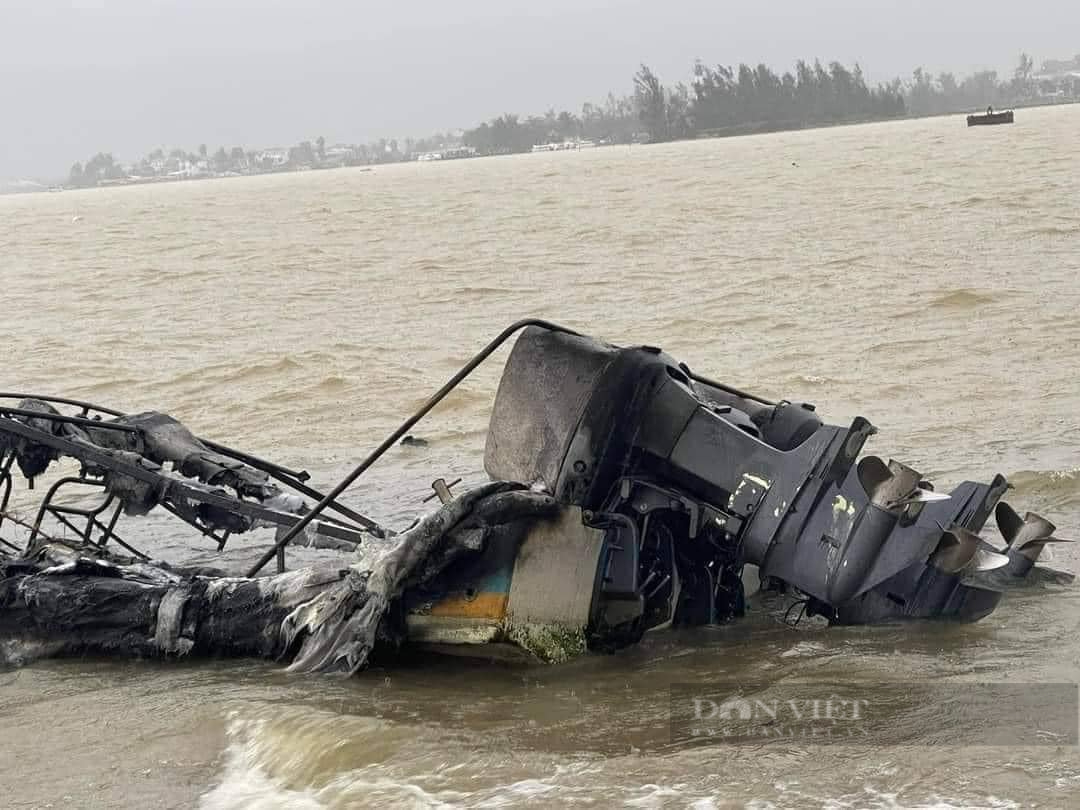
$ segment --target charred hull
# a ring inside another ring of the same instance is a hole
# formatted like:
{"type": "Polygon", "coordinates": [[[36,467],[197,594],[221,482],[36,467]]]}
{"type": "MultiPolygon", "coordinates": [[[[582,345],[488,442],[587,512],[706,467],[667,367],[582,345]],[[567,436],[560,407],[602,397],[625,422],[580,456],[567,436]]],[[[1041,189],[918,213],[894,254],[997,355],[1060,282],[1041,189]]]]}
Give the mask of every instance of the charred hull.
{"type": "Polygon", "coordinates": [[[914,619],[978,620],[993,610],[1008,589],[1033,574],[1045,544],[1060,542],[1051,523],[1031,513],[1021,517],[1001,500],[1007,481],[965,482],[942,494],[912,468],[862,452],[876,428],[861,416],[846,426],[826,424],[810,403],[773,402],[698,375],[655,347],[614,347],[546,322],[526,321],[510,326],[327,495],[307,485],[308,476],[195,436],[172,417],[153,412],[131,415],[73,400],[0,394],[0,660],[18,661],[12,643],[58,653],[259,655],[283,659],[302,671],[356,671],[380,644],[393,650],[402,644],[558,661],[591,649],[611,651],[663,626],[719,623],[744,615],[746,572],[755,570],[763,584],[805,602],[808,612],[845,624],[914,619]],[[501,375],[486,442],[483,467],[494,482],[454,497],[440,478],[434,486],[444,506],[399,534],[339,502],[342,492],[507,338],[523,328],[501,375]],[[259,527],[276,528],[275,543],[262,560],[278,559],[278,577],[256,577],[262,562],[241,578],[164,567],[134,546],[120,518],[162,508],[220,547],[259,527]],[[31,520],[17,521],[7,508],[17,472],[32,481],[62,457],[79,461],[79,473],[53,482],[31,520]],[[372,561],[343,557],[341,565],[285,573],[285,547],[302,542],[349,552],[375,540],[383,551],[372,561]],[[97,503],[77,507],[55,496],[74,488],[98,493],[97,503]],[[993,515],[1001,541],[979,536],[993,515]],[[46,530],[52,524],[76,533],[60,541],[46,530]],[[117,544],[136,556],[120,560],[110,549],[117,544]],[[7,533],[21,526],[24,543],[7,533]]]}

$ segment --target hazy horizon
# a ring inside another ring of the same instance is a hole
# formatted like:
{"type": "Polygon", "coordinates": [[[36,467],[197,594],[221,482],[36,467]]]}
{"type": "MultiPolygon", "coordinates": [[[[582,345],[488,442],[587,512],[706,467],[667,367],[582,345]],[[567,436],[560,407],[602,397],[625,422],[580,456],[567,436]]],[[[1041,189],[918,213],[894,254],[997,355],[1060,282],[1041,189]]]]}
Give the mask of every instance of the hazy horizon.
{"type": "Polygon", "coordinates": [[[872,82],[910,74],[914,67],[965,74],[987,68],[1010,73],[1021,50],[1031,53],[1037,65],[1047,58],[1070,58],[1080,51],[1080,4],[1044,0],[994,7],[968,0],[951,3],[887,0],[872,8],[853,0],[815,3],[778,0],[766,7],[728,8],[699,0],[667,5],[629,0],[549,0],[515,9],[487,0],[454,5],[418,0],[405,7],[364,7],[338,0],[258,2],[251,0],[73,0],[8,0],[0,14],[0,105],[4,112],[0,179],[64,177],[69,166],[101,150],[129,162],[158,146],[269,147],[324,135],[329,142],[415,137],[467,127],[503,112],[538,113],[550,108],[579,111],[583,102],[630,92],[632,73],[646,62],[668,83],[687,80],[695,58],[710,64],[763,63],[784,70],[800,58],[859,62],[872,82]]]}

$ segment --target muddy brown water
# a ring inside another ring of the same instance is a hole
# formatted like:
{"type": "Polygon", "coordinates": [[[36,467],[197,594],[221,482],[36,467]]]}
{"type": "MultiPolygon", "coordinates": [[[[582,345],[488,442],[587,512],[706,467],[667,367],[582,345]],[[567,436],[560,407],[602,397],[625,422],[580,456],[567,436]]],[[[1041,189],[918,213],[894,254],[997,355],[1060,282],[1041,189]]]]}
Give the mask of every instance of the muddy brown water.
{"type": "MultiPolygon", "coordinates": [[[[1064,536],[1080,537],[1080,174],[1076,163],[1080,106],[1021,111],[1014,126],[968,130],[957,117],[678,144],[237,179],[0,199],[1,387],[81,396],[120,408],[168,410],[207,436],[308,470],[327,488],[492,335],[520,316],[544,316],[616,342],[658,344],[704,373],[771,396],[814,401],[830,422],[865,415],[881,429],[868,449],[904,460],[945,485],[1004,472],[1017,487],[1006,499],[1051,518],[1064,536]]],[[[0,781],[5,807],[318,808],[409,806],[908,808],[1080,806],[1080,755],[1069,746],[939,747],[931,730],[913,726],[903,747],[770,745],[671,746],[666,723],[669,684],[726,679],[893,681],[914,692],[922,681],[1045,683],[1080,679],[1080,588],[1013,593],[990,618],[976,624],[830,629],[807,622],[791,630],[764,606],[732,626],[655,635],[634,649],[550,668],[512,668],[464,662],[423,661],[346,680],[287,676],[275,663],[65,660],[0,672],[0,781]]],[[[414,431],[430,445],[397,448],[350,492],[350,502],[397,526],[409,521],[439,474],[479,480],[484,431],[503,353],[414,431]]],[[[150,519],[144,535],[156,554],[214,559],[212,550],[150,519]]],[[[266,534],[235,542],[225,561],[238,566],[266,547],[266,534]]],[[[1058,546],[1052,564],[1076,571],[1076,551],[1058,546]]]]}

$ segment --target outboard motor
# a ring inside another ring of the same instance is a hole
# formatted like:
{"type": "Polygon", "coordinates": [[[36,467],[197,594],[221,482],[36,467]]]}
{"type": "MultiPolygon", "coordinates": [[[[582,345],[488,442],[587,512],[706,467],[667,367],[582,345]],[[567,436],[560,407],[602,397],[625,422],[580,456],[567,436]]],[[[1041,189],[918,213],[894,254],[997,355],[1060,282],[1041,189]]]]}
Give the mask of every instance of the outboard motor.
{"type": "MultiPolygon", "coordinates": [[[[595,647],[635,641],[645,630],[661,625],[711,623],[743,613],[742,568],[747,564],[758,566],[762,580],[796,589],[807,597],[810,610],[839,622],[867,622],[903,617],[953,617],[974,620],[993,610],[1002,592],[975,575],[1012,564],[1013,554],[1001,555],[977,536],[1008,485],[1000,475],[989,484],[965,482],[947,495],[936,493],[919,473],[899,463],[859,455],[875,428],[860,416],[848,428],[823,424],[811,404],[770,402],[698,377],[656,347],[619,348],[587,338],[531,327],[521,334],[505,366],[488,433],[484,464],[489,476],[540,486],[568,506],[580,507],[585,524],[605,530],[590,630],[595,647]]],[[[1049,541],[1041,526],[1017,532],[1019,556],[1049,541]]]]}

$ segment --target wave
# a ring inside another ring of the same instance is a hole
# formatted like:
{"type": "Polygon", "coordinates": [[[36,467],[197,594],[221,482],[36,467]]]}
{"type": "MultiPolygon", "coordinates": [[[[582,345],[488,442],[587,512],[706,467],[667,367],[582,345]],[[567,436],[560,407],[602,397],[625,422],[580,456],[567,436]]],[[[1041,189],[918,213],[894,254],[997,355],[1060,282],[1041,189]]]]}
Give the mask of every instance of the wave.
{"type": "Polygon", "coordinates": [[[203,810],[318,810],[354,806],[359,799],[366,806],[448,806],[445,802],[405,779],[396,779],[382,767],[382,759],[395,756],[407,747],[413,732],[376,719],[313,710],[267,706],[229,713],[224,764],[219,783],[201,797],[199,807],[203,810]]]}
{"type": "MultiPolygon", "coordinates": [[[[192,394],[227,386],[230,391],[236,391],[238,384],[256,385],[265,381],[277,382],[281,386],[288,380],[294,380],[306,368],[319,367],[327,362],[327,356],[315,351],[297,356],[288,355],[255,363],[224,362],[199,368],[189,368],[180,373],[153,381],[153,388],[187,392],[192,394]]],[[[334,375],[324,374],[320,381],[329,383],[333,391],[334,375]]]]}
{"type": "Polygon", "coordinates": [[[466,286],[457,288],[452,292],[457,296],[468,296],[483,297],[491,295],[512,295],[528,293],[538,293],[542,291],[538,288],[518,287],[478,286],[466,286]]]}
{"type": "Polygon", "coordinates": [[[802,374],[795,377],[796,382],[806,385],[813,385],[818,386],[837,382],[831,378],[824,376],[808,374],[802,374]]]}
{"type": "Polygon", "coordinates": [[[872,258],[869,254],[863,253],[860,253],[832,259],[826,261],[821,264],[822,267],[844,267],[853,266],[863,262],[866,262],[872,258]]]}
{"type": "Polygon", "coordinates": [[[355,383],[344,376],[336,375],[331,375],[322,379],[312,387],[312,391],[320,393],[339,393],[349,389],[355,383]]]}
{"type": "MultiPolygon", "coordinates": [[[[585,756],[523,756],[481,745],[478,751],[464,734],[294,706],[257,705],[230,713],[227,724],[227,744],[218,783],[200,797],[199,810],[336,810],[340,808],[403,806],[433,808],[464,807],[507,808],[522,806],[611,805],[648,808],[666,806],[709,808],[733,806],[788,808],[808,807],[873,808],[880,810],[956,810],[972,806],[1013,810],[1020,804],[978,792],[955,798],[929,793],[918,785],[894,786],[895,764],[853,763],[857,778],[843,780],[833,789],[817,783],[821,775],[835,781],[797,751],[781,748],[755,753],[752,760],[735,752],[733,768],[742,773],[798,769],[800,779],[780,778],[765,784],[724,784],[717,778],[664,778],[676,762],[688,773],[708,773],[715,765],[715,749],[670,750],[660,761],[641,756],[631,745],[629,754],[599,760],[585,756]],[[759,794],[748,802],[728,800],[723,794],[759,794]],[[436,739],[421,739],[434,732],[436,739]]],[[[812,642],[792,646],[796,658],[821,655],[812,642]]]]}
{"type": "Polygon", "coordinates": [[[413,262],[412,270],[416,272],[437,272],[451,269],[450,266],[437,260],[424,258],[425,259],[418,259],[413,262]]]}
{"type": "Polygon", "coordinates": [[[929,307],[952,309],[972,309],[994,301],[994,295],[987,293],[981,293],[971,289],[964,288],[954,290],[944,293],[933,299],[928,303],[929,307]]]}
{"type": "Polygon", "coordinates": [[[1066,226],[1047,225],[1029,229],[1026,233],[1030,236],[1070,236],[1080,234],[1080,226],[1074,225],[1066,226]]]}
{"type": "Polygon", "coordinates": [[[1080,468],[1062,470],[1042,471],[1027,470],[1014,473],[1007,478],[1014,488],[1009,496],[1019,502],[1027,499],[1043,508],[1062,510],[1073,508],[1080,508],[1080,468]]]}

